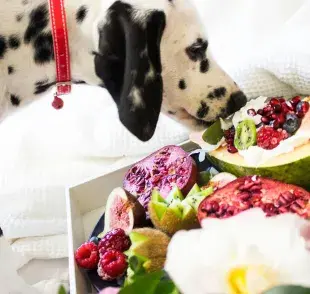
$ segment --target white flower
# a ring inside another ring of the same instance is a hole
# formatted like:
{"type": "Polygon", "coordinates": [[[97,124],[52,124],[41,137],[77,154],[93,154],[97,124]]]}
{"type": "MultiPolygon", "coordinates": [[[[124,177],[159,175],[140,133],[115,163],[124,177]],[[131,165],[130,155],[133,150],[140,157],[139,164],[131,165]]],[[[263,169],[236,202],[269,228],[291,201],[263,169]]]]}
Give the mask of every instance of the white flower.
{"type": "Polygon", "coordinates": [[[177,232],[173,237],[169,245],[165,269],[183,294],[213,294],[217,293],[242,294],[256,294],[278,285],[291,284],[310,287],[310,252],[306,248],[306,241],[301,235],[302,226],[309,225],[302,233],[310,239],[310,226],[308,222],[295,214],[284,214],[273,217],[266,218],[264,213],[259,209],[252,209],[227,219],[205,219],[201,229],[177,232]]]}

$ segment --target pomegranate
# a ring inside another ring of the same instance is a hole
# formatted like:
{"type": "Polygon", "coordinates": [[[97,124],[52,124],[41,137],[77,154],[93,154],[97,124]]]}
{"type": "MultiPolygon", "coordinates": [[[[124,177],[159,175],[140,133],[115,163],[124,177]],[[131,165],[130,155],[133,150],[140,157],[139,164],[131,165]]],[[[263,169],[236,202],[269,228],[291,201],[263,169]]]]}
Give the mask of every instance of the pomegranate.
{"type": "Polygon", "coordinates": [[[255,207],[260,207],[266,214],[266,216],[272,216],[287,212],[296,213],[305,218],[309,218],[310,214],[310,205],[309,201],[310,197],[310,193],[303,189],[297,186],[284,183],[270,179],[258,177],[259,176],[248,176],[237,179],[231,182],[222,188],[218,190],[212,195],[202,201],[198,209],[198,218],[200,222],[206,217],[221,218],[225,218],[233,216],[245,210],[255,207]]]}
{"type": "Polygon", "coordinates": [[[189,154],[179,147],[177,146],[171,145],[165,147],[150,155],[130,168],[125,177],[123,183],[123,187],[131,194],[137,197],[140,202],[144,207],[147,212],[147,209],[151,194],[154,188],[157,188],[161,196],[166,198],[175,184],[184,194],[187,194],[196,182],[197,178],[197,168],[196,164],[189,154]]]}

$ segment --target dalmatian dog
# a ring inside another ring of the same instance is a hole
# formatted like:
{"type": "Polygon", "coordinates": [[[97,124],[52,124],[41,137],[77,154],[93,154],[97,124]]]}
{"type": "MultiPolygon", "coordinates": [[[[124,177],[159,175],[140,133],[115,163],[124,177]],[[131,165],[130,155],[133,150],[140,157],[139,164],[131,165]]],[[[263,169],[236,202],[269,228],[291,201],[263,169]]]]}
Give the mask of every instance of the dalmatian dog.
{"type": "MultiPolygon", "coordinates": [[[[160,111],[192,129],[204,128],[220,117],[225,117],[240,109],[246,102],[246,98],[235,83],[214,60],[209,50],[207,37],[195,6],[189,0],[67,0],[65,2],[70,50],[71,68],[73,83],[83,83],[106,88],[116,103],[121,123],[141,141],[148,141],[154,135],[160,111]]],[[[47,0],[3,0],[0,11],[0,121],[11,112],[38,99],[40,95],[55,85],[56,73],[48,5],[47,0]]]]}

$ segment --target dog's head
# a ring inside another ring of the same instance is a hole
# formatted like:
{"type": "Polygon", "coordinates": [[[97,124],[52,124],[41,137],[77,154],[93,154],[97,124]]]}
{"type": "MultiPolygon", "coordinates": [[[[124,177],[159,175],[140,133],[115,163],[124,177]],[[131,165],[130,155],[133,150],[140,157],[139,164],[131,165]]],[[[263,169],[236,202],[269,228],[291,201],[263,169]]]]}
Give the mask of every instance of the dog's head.
{"type": "Polygon", "coordinates": [[[218,65],[213,59],[208,49],[208,41],[196,10],[189,0],[131,0],[121,1],[105,0],[103,6],[103,13],[100,17],[99,28],[98,52],[95,57],[96,72],[115,101],[118,107],[120,120],[128,130],[141,140],[146,142],[153,136],[161,110],[173,118],[192,128],[204,127],[213,122],[219,117],[225,117],[240,109],[246,102],[246,98],[234,82],[218,65]]]}

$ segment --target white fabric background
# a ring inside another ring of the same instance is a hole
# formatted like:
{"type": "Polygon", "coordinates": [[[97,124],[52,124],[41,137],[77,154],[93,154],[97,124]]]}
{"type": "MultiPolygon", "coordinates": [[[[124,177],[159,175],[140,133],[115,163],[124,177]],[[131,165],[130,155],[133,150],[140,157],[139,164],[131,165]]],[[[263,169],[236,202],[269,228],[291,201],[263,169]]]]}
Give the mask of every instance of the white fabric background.
{"type": "MultiPolygon", "coordinates": [[[[12,245],[14,257],[8,258],[16,261],[9,271],[4,260],[6,254],[0,254],[0,292],[4,294],[9,293],[26,293],[26,290],[17,290],[17,286],[24,287],[22,279],[17,284],[16,269],[28,285],[33,285],[32,290],[39,289],[39,293],[54,293],[59,282],[65,282],[67,278],[66,258],[67,256],[64,187],[103,173],[111,169],[136,159],[166,144],[179,143],[187,138],[187,132],[178,124],[162,116],[155,136],[148,144],[139,142],[125,130],[118,120],[115,106],[105,90],[80,86],[76,86],[71,97],[66,97],[64,110],[56,111],[50,106],[52,97],[48,95],[42,100],[13,116],[0,125],[0,212],[0,226],[4,231],[5,236],[12,245]]],[[[310,0],[194,0],[197,4],[208,31],[210,46],[218,61],[238,83],[251,99],[261,95],[279,95],[310,94],[310,0]]],[[[5,247],[5,241],[2,237],[0,245],[5,247]]]]}

